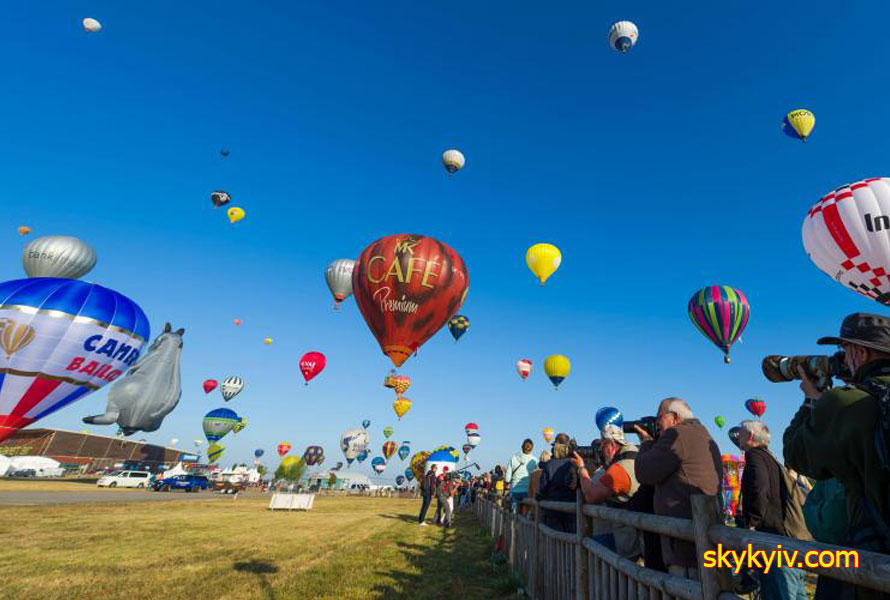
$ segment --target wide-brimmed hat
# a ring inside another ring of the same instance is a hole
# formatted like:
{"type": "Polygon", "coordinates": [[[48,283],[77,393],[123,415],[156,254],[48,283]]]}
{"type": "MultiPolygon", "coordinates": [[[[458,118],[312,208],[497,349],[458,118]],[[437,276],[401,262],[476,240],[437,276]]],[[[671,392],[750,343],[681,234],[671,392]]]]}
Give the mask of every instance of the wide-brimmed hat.
{"type": "Polygon", "coordinates": [[[601,440],[612,440],[622,445],[626,444],[625,435],[622,428],[613,424],[606,424],[601,430],[601,440]]]}
{"type": "Polygon", "coordinates": [[[879,315],[863,313],[854,313],[844,319],[838,337],[823,337],[816,342],[821,345],[837,345],[843,342],[854,344],[877,350],[883,352],[890,353],[890,318],[879,315]]]}

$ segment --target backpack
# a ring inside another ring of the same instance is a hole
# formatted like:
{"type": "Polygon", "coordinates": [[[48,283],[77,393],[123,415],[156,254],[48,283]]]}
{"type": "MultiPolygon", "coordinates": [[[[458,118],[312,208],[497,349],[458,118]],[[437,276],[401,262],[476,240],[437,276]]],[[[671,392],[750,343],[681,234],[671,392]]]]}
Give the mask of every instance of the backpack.
{"type": "Polygon", "coordinates": [[[806,524],[803,508],[810,490],[807,484],[798,475],[794,475],[783,465],[777,462],[781,475],[781,494],[783,513],[783,526],[787,536],[802,540],[814,540],[806,524]]]}
{"type": "Polygon", "coordinates": [[[816,482],[803,507],[808,528],[815,539],[820,542],[838,545],[844,545],[847,539],[848,523],[845,490],[842,484],[835,479],[827,479],[816,482]]]}
{"type": "MultiPolygon", "coordinates": [[[[888,442],[890,438],[890,386],[886,383],[872,379],[861,382],[851,384],[877,400],[879,408],[879,419],[875,429],[874,440],[882,471],[890,474],[890,446],[888,442]]],[[[890,548],[890,527],[887,523],[886,516],[886,507],[876,507],[863,493],[861,503],[865,513],[872,522],[873,527],[861,528],[848,543],[860,547],[870,547],[870,544],[877,542],[882,552],[890,548]]]]}

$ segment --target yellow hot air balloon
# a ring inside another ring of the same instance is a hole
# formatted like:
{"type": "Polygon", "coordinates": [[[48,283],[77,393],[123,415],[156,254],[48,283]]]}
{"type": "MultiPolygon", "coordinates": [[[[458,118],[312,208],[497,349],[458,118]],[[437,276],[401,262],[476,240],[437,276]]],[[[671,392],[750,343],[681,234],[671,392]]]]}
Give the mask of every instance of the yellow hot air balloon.
{"type": "Polygon", "coordinates": [[[399,419],[400,419],[411,409],[412,403],[410,399],[403,397],[399,397],[393,402],[393,407],[399,419]]]}
{"type": "Polygon", "coordinates": [[[546,374],[553,384],[556,389],[569,374],[571,366],[569,359],[562,355],[552,355],[545,360],[544,369],[546,374]]]}
{"type": "Polygon", "coordinates": [[[542,429],[542,433],[543,437],[546,442],[551,442],[554,436],[554,430],[550,427],[546,427],[542,429]]]}
{"type": "Polygon", "coordinates": [[[227,210],[227,214],[229,219],[231,223],[235,223],[241,220],[245,217],[246,213],[242,208],[238,207],[232,207],[227,210]]]}
{"type": "Polygon", "coordinates": [[[264,344],[266,345],[270,345],[273,343],[273,339],[270,337],[268,337],[264,339],[264,344]]]}
{"type": "Polygon", "coordinates": [[[280,466],[286,469],[298,464],[302,461],[302,457],[292,457],[294,456],[285,458],[281,461],[280,466]]]}
{"type": "Polygon", "coordinates": [[[813,113],[805,109],[797,109],[788,113],[784,119],[782,128],[784,133],[790,137],[806,142],[814,127],[815,123],[815,117],[813,113]]]}
{"type": "Polygon", "coordinates": [[[559,267],[561,263],[561,254],[559,250],[556,246],[545,243],[541,243],[531,246],[528,250],[526,256],[527,265],[539,280],[542,287],[545,282],[559,267]]]}

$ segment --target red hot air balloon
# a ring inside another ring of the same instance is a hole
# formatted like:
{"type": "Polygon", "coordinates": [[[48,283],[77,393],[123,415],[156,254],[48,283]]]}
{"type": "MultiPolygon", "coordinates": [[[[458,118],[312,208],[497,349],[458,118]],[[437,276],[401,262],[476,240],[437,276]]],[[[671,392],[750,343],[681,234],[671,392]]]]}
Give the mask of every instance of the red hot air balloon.
{"type": "Polygon", "coordinates": [[[289,451],[292,447],[290,443],[284,442],[277,445],[277,450],[280,457],[284,457],[289,451]]]}
{"type": "Polygon", "coordinates": [[[748,399],[745,403],[745,407],[748,411],[754,415],[759,418],[763,415],[766,409],[766,403],[761,399],[757,398],[748,399]]]}
{"type": "Polygon", "coordinates": [[[204,391],[208,394],[214,390],[218,385],[217,381],[212,379],[208,379],[203,383],[203,387],[204,391]]]}
{"type": "Polygon", "coordinates": [[[468,436],[472,433],[478,433],[479,427],[476,423],[470,422],[465,425],[465,432],[468,436]]]}
{"type": "Polygon", "coordinates": [[[358,307],[385,354],[399,367],[424,343],[455,315],[465,299],[469,282],[468,271],[462,259],[452,248],[430,237],[411,234],[396,234],[376,241],[361,253],[353,273],[353,291],[358,307]]]}
{"type": "Polygon", "coordinates": [[[326,358],[324,354],[312,351],[303,355],[300,361],[299,366],[307,385],[309,381],[319,374],[326,367],[326,358]]]}

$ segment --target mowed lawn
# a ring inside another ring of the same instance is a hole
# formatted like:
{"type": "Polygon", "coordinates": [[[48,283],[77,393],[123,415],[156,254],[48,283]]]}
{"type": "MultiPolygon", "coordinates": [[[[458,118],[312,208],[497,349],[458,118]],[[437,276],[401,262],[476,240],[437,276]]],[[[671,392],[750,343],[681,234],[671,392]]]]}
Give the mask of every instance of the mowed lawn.
{"type": "Polygon", "coordinates": [[[0,507],[0,564],[4,565],[0,598],[20,600],[100,599],[105,600],[292,600],[433,599],[462,600],[514,598],[517,586],[507,575],[505,567],[491,560],[492,544],[469,512],[459,517],[456,529],[446,532],[436,526],[419,527],[415,520],[419,504],[418,500],[348,497],[317,497],[312,512],[270,512],[267,498],[238,499],[173,501],[161,503],[123,503],[0,507]]]}

